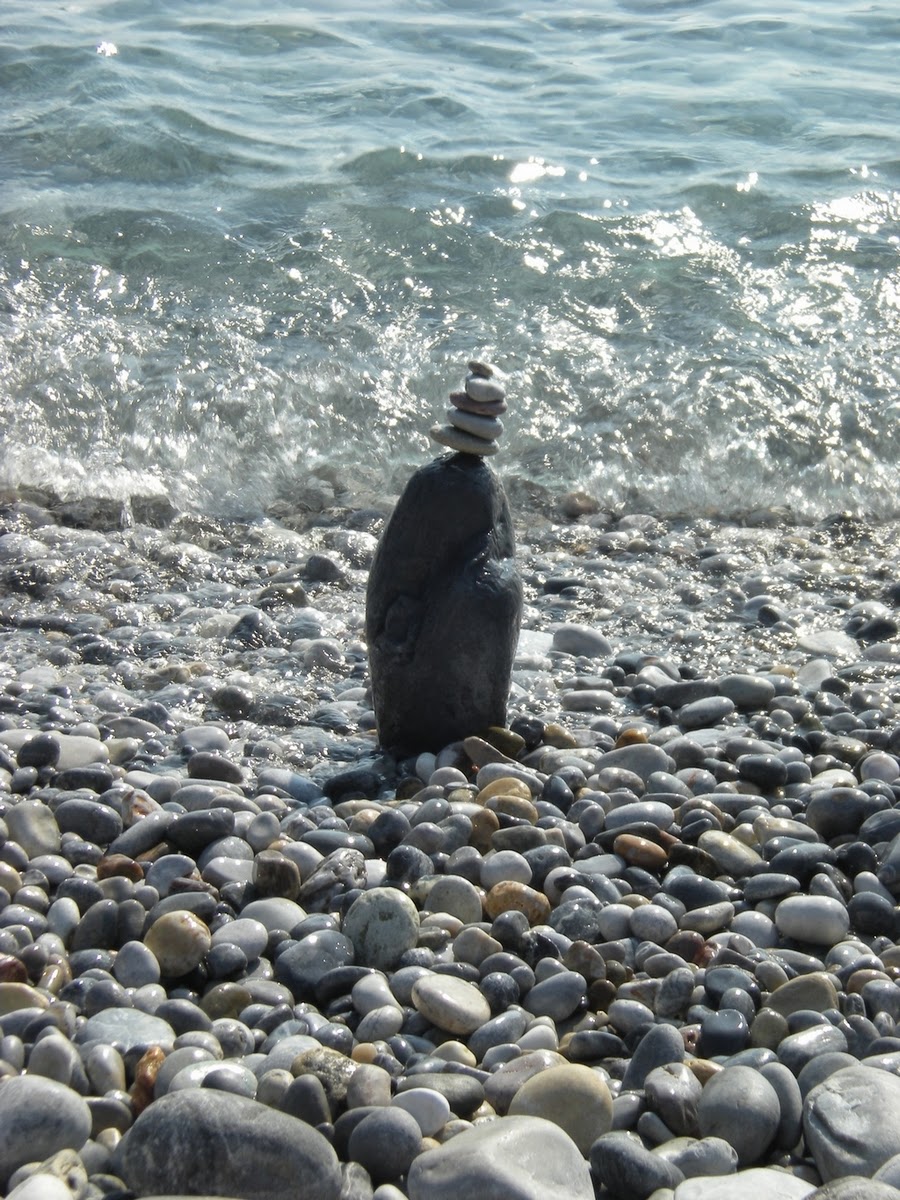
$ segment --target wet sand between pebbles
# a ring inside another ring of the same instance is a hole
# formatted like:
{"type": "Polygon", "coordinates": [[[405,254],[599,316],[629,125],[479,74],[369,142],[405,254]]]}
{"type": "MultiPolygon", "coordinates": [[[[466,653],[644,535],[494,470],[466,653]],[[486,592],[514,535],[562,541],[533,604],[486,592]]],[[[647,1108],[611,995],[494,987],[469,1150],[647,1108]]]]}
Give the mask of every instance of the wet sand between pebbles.
{"type": "Polygon", "coordinates": [[[170,1195],[438,1200],[462,1194],[708,1198],[900,1196],[900,922],[899,559],[892,530],[841,516],[808,526],[757,513],[749,523],[588,514],[573,521],[515,505],[526,603],[506,730],[481,731],[441,753],[395,764],[378,756],[362,638],[366,575],[384,512],[347,506],[240,525],[150,510],[124,529],[107,505],[56,506],[36,495],[6,498],[0,547],[0,1191],[24,1200],[170,1195]]]}

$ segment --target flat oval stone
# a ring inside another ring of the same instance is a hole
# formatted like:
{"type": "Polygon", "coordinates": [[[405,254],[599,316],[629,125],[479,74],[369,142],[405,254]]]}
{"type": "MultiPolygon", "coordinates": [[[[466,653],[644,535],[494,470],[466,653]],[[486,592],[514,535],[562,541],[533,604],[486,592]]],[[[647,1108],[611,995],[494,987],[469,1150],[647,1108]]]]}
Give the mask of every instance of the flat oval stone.
{"type": "Polygon", "coordinates": [[[644,1093],[650,1111],[655,1112],[675,1135],[696,1135],[699,1131],[697,1120],[697,1109],[702,1091],[702,1086],[691,1070],[684,1063],[674,1062],[650,1071],[644,1082],[644,1093]]]}
{"type": "Polygon", "coordinates": [[[451,425],[435,426],[430,429],[430,435],[433,440],[454,450],[463,453],[481,456],[489,456],[495,454],[498,448],[495,442],[466,432],[451,425]]]}
{"type": "Polygon", "coordinates": [[[465,392],[472,400],[483,403],[499,402],[505,400],[505,390],[502,384],[496,379],[483,376],[471,371],[465,378],[465,392]]]}
{"type": "MultiPolygon", "coordinates": [[[[802,1111],[803,1093],[795,1075],[782,1064],[777,1062],[763,1065],[760,1072],[771,1085],[778,1096],[780,1108],[780,1117],[778,1130],[776,1136],[776,1146],[789,1151],[797,1145],[802,1135],[802,1111]]],[[[844,1065],[856,1065],[851,1062],[844,1065]]]]}
{"type": "Polygon", "coordinates": [[[504,426],[501,421],[493,416],[476,414],[455,408],[447,410],[447,418],[451,426],[487,440],[496,440],[502,435],[504,426]]]}
{"type": "Polygon", "coordinates": [[[450,1105],[445,1096],[431,1088],[412,1088],[407,1091],[397,1094],[390,1102],[392,1106],[402,1108],[415,1119],[423,1136],[432,1136],[442,1129],[450,1118],[450,1105]]]}
{"type": "Polygon", "coordinates": [[[710,830],[700,835],[698,846],[712,856],[722,872],[738,878],[746,875],[764,860],[751,848],[729,834],[715,830],[710,830]]]}
{"type": "Polygon", "coordinates": [[[606,814],[605,829],[612,830],[646,822],[662,830],[668,829],[673,824],[674,814],[671,806],[661,801],[649,799],[614,808],[606,814]]]}
{"type": "Polygon", "coordinates": [[[262,923],[251,918],[241,917],[220,927],[212,935],[212,947],[225,943],[236,946],[243,952],[249,963],[258,959],[265,949],[268,942],[268,931],[262,923]]]}
{"type": "Polygon", "coordinates": [[[729,900],[716,903],[689,910],[679,918],[679,929],[694,931],[706,936],[721,931],[729,926],[734,916],[735,911],[734,906],[729,900]]]}
{"type": "Polygon", "coordinates": [[[642,940],[654,942],[658,945],[662,945],[677,932],[677,921],[670,911],[659,904],[640,905],[631,912],[630,929],[632,935],[642,940]]]}
{"type": "Polygon", "coordinates": [[[399,1080],[397,1087],[398,1094],[417,1088],[427,1088],[437,1091],[447,1099],[452,1114],[464,1119],[471,1118],[483,1102],[485,1098],[484,1088],[479,1080],[468,1075],[460,1075],[443,1072],[424,1072],[404,1077],[399,1080]]]}
{"type": "Polygon", "coordinates": [[[174,1029],[166,1021],[136,1009],[108,1008],[89,1018],[77,1038],[81,1044],[96,1042],[118,1046],[124,1051],[143,1046],[158,1045],[171,1050],[176,1036],[174,1029]]]}
{"type": "Polygon", "coordinates": [[[630,865],[652,872],[658,871],[664,868],[668,859],[666,849],[649,839],[632,834],[623,833],[614,839],[613,851],[630,865]]]}
{"type": "Polygon", "coordinates": [[[582,975],[572,971],[564,971],[550,976],[530,989],[523,1002],[524,1008],[536,1016],[549,1016],[555,1021],[562,1021],[569,1017],[581,1007],[587,996],[587,984],[582,975]]]}
{"type": "Polygon", "coordinates": [[[830,977],[824,972],[813,972],[790,979],[772,991],[766,1001],[766,1007],[784,1016],[788,1016],[797,1011],[806,1010],[822,1012],[839,1007],[837,991],[830,977]]]}
{"type": "Polygon", "coordinates": [[[480,881],[482,886],[489,890],[499,882],[515,882],[528,885],[532,877],[532,869],[525,857],[514,851],[499,851],[481,860],[480,881]]]}
{"type": "Polygon", "coordinates": [[[277,930],[292,930],[308,916],[306,910],[297,903],[288,899],[279,897],[270,897],[252,901],[241,910],[241,918],[257,920],[270,932],[277,930]]]}
{"type": "Polygon", "coordinates": [[[661,771],[668,771],[670,766],[669,757],[663,749],[650,743],[637,743],[616,748],[603,754],[596,762],[595,769],[599,773],[609,768],[620,769],[637,775],[645,784],[652,774],[661,771]]]}
{"type": "Polygon", "coordinates": [[[450,399],[455,408],[462,411],[487,416],[500,416],[508,410],[508,405],[505,400],[487,401],[475,401],[464,392],[455,392],[450,394],[450,399]]]}
{"type": "Polygon", "coordinates": [[[453,976],[433,974],[421,977],[412,987],[412,1002],[416,1009],[437,1027],[453,1034],[466,1035],[473,1032],[491,1018],[490,1006],[477,987],[453,976]]]}
{"type": "Polygon", "coordinates": [[[850,927],[849,915],[845,906],[839,901],[828,896],[810,896],[799,895],[787,897],[779,903],[774,916],[776,926],[783,935],[800,941],[832,946],[844,939],[850,927]]]}

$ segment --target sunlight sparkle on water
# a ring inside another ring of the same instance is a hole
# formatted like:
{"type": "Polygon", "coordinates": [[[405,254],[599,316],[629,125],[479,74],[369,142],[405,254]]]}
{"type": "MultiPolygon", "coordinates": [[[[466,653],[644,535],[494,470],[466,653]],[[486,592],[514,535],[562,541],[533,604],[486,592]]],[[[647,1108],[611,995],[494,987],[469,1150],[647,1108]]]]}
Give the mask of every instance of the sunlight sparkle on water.
{"type": "Polygon", "coordinates": [[[517,163],[513,168],[509,176],[509,181],[515,184],[535,182],[546,176],[557,178],[565,175],[565,168],[546,164],[542,158],[530,158],[526,161],[517,163]]]}

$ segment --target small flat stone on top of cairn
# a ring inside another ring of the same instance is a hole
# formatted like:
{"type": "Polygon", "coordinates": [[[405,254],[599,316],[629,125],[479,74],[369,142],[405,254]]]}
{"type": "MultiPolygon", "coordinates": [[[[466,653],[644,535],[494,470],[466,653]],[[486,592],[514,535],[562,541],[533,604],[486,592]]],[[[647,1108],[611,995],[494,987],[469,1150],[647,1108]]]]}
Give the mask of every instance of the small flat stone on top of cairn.
{"type": "Polygon", "coordinates": [[[451,407],[447,412],[448,424],[431,428],[430,435],[434,441],[456,451],[481,456],[488,456],[498,452],[496,442],[502,435],[504,427],[498,416],[507,410],[504,387],[495,377],[493,367],[474,360],[469,362],[464,392],[450,394],[451,407]]]}

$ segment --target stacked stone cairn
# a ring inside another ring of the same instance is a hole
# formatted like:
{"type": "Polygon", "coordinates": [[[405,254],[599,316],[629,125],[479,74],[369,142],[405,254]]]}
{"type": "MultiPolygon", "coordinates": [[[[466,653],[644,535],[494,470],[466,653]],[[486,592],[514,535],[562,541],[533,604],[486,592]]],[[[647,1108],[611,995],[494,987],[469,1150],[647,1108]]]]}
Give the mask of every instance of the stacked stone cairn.
{"type": "Polygon", "coordinates": [[[490,456],[497,452],[497,441],[503,434],[503,425],[499,418],[507,409],[504,387],[496,377],[493,367],[478,361],[470,361],[463,391],[449,394],[452,406],[447,412],[448,424],[433,427],[429,434],[435,442],[458,452],[481,456],[490,456]]]}

